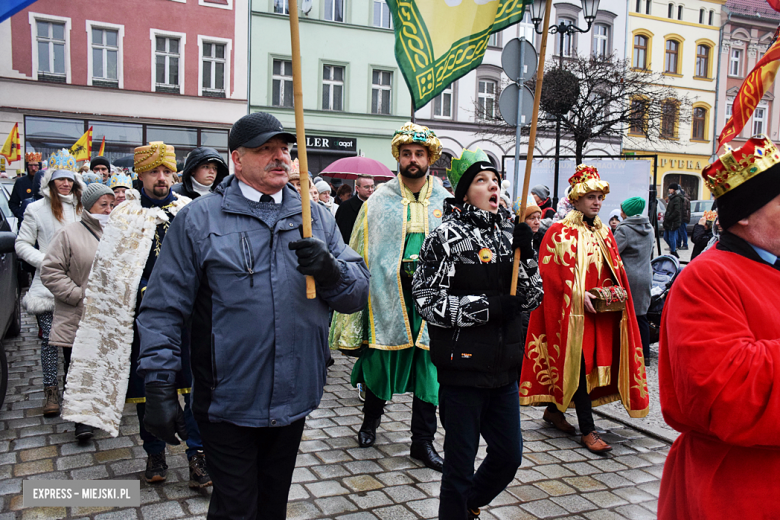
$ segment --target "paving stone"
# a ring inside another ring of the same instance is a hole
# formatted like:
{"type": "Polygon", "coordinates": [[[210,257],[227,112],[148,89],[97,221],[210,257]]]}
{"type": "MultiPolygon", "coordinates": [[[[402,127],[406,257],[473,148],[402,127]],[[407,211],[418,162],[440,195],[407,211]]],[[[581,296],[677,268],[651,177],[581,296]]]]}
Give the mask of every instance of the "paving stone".
{"type": "Polygon", "coordinates": [[[389,471],[395,471],[402,470],[410,468],[415,468],[418,466],[414,463],[413,463],[409,457],[392,457],[380,459],[378,462],[382,467],[389,471]]]}
{"type": "Polygon", "coordinates": [[[177,518],[185,516],[185,514],[178,502],[164,502],[157,504],[153,504],[141,507],[141,514],[144,520],[164,520],[172,518],[177,518]]]}
{"type": "Polygon", "coordinates": [[[94,442],[91,441],[83,444],[77,442],[73,442],[66,444],[60,445],[60,455],[65,456],[91,452],[96,452],[96,446],[94,442]]]}
{"type": "Polygon", "coordinates": [[[659,479],[663,478],[662,477],[663,471],[663,466],[661,465],[654,465],[654,466],[643,468],[643,471],[647,472],[656,477],[659,479]]]}
{"type": "Polygon", "coordinates": [[[130,460],[122,461],[110,464],[109,467],[115,476],[126,475],[145,471],[146,465],[146,460],[142,459],[134,459],[130,460]]]}
{"type": "Polygon", "coordinates": [[[596,460],[590,461],[590,464],[604,472],[614,472],[629,469],[624,465],[611,459],[603,459],[601,460],[596,460]]]}
{"type": "Polygon", "coordinates": [[[625,465],[630,468],[639,468],[649,466],[652,464],[646,459],[636,455],[625,455],[623,456],[614,457],[615,461],[625,465]]]}
{"type": "Polygon", "coordinates": [[[358,507],[343,496],[336,497],[332,497],[314,500],[316,505],[325,515],[335,515],[348,512],[357,511],[358,507]]]}
{"type": "MultiPolygon", "coordinates": [[[[491,515],[500,520],[532,520],[538,518],[517,507],[503,507],[495,508],[491,507],[490,512],[491,515]]],[[[480,516],[480,520],[487,517],[484,511],[480,516]]]]}
{"type": "Polygon", "coordinates": [[[419,469],[408,470],[407,473],[409,476],[415,479],[419,482],[426,482],[441,481],[441,473],[428,468],[421,468],[419,469]]]}
{"type": "Polygon", "coordinates": [[[387,486],[396,486],[408,484],[412,484],[414,480],[410,478],[402,472],[386,472],[377,474],[376,477],[383,483],[387,486]]]}
{"type": "Polygon", "coordinates": [[[136,509],[125,509],[118,511],[112,511],[107,513],[95,515],[95,520],[138,520],[138,515],[136,509]]]}
{"type": "Polygon", "coordinates": [[[650,500],[652,501],[643,502],[639,504],[642,507],[653,513],[655,515],[657,515],[658,504],[658,500],[650,500]]]}
{"type": "Polygon", "coordinates": [[[632,482],[614,473],[604,473],[602,474],[594,474],[592,477],[601,482],[610,488],[617,488],[625,486],[629,486],[633,484],[632,482]]]}
{"type": "Polygon", "coordinates": [[[549,453],[543,452],[538,453],[528,453],[524,454],[524,460],[531,461],[536,465],[555,464],[559,464],[561,460],[557,457],[555,457],[549,453]]]}
{"type": "Polygon", "coordinates": [[[561,449],[563,450],[550,451],[548,454],[562,461],[567,462],[575,462],[588,460],[585,457],[573,450],[567,449],[561,449]]]}
{"type": "Polygon", "coordinates": [[[27,462],[42,459],[56,457],[57,455],[57,446],[49,446],[46,447],[24,450],[19,453],[19,459],[23,462],[27,462]]]}
{"type": "Polygon", "coordinates": [[[561,465],[557,465],[549,464],[551,465],[536,466],[534,469],[548,478],[555,479],[559,478],[566,477],[574,476],[575,474],[565,468],[561,465]]]}
{"type": "Polygon", "coordinates": [[[565,515],[567,511],[550,500],[548,499],[544,499],[528,503],[521,504],[521,507],[533,515],[538,518],[545,518],[565,515]]]}
{"type": "Polygon", "coordinates": [[[585,517],[589,520],[626,520],[625,517],[613,511],[596,511],[590,512],[583,513],[585,517]]]}
{"type": "Polygon", "coordinates": [[[56,462],[57,470],[66,470],[88,466],[94,464],[93,454],[88,453],[65,457],[59,457],[56,462]]]}
{"type": "Polygon", "coordinates": [[[21,438],[39,435],[44,435],[53,433],[54,431],[53,427],[49,425],[39,425],[37,426],[27,427],[17,431],[18,438],[21,438]]]}
{"type": "Polygon", "coordinates": [[[30,508],[23,510],[21,518],[24,520],[58,520],[67,516],[67,512],[65,507],[36,507],[34,508],[30,508]]]}
{"type": "Polygon", "coordinates": [[[95,460],[99,463],[105,463],[120,460],[132,458],[132,452],[130,448],[119,448],[115,449],[106,451],[100,451],[94,455],[95,460]]]}
{"type": "Polygon", "coordinates": [[[574,513],[580,513],[586,511],[597,509],[596,505],[584,498],[578,495],[569,495],[565,496],[557,496],[550,499],[551,500],[568,511],[574,513]]]}
{"type": "Polygon", "coordinates": [[[319,479],[327,480],[350,475],[351,473],[345,469],[342,465],[334,465],[330,465],[312,466],[309,468],[312,472],[316,474],[319,479]]]}
{"type": "Polygon", "coordinates": [[[295,468],[293,473],[292,482],[295,483],[309,482],[314,481],[319,479],[307,468],[295,468]]]}
{"type": "Polygon", "coordinates": [[[331,464],[340,462],[344,462],[353,460],[351,456],[347,452],[343,450],[333,450],[327,451],[316,452],[316,457],[320,459],[321,462],[327,464],[331,464]]]}
{"type": "Polygon", "coordinates": [[[645,501],[654,499],[653,495],[651,495],[641,490],[636,488],[631,487],[629,488],[622,488],[614,490],[615,494],[623,498],[629,502],[634,504],[645,501]]]}
{"type": "Polygon", "coordinates": [[[413,500],[417,500],[426,498],[426,494],[412,486],[403,485],[399,486],[389,487],[383,490],[395,503],[402,504],[413,500]]]}
{"type": "MultiPolygon", "coordinates": [[[[41,447],[46,445],[46,436],[39,436],[37,437],[30,437],[22,439],[14,440],[12,443],[12,450],[24,450],[24,449],[41,447]]],[[[0,457],[0,462],[2,459],[0,457]]]]}
{"type": "Polygon", "coordinates": [[[104,465],[90,467],[72,470],[71,472],[72,479],[77,480],[91,480],[109,478],[109,473],[104,465]]]}
{"type": "Polygon", "coordinates": [[[632,520],[655,520],[657,515],[653,513],[638,505],[628,505],[616,508],[615,511],[632,520]]]}
{"type": "Polygon", "coordinates": [[[14,468],[14,476],[18,477],[32,475],[38,473],[50,472],[54,470],[52,459],[47,459],[30,462],[17,464],[14,468]]]}
{"type": "Polygon", "coordinates": [[[15,478],[13,479],[7,479],[0,481],[0,495],[7,495],[19,493],[22,493],[22,478],[15,478]]]}
{"type": "Polygon", "coordinates": [[[331,480],[332,481],[327,481],[311,483],[305,485],[308,491],[317,498],[338,495],[348,494],[350,492],[337,481],[331,480]]]}
{"type": "Polygon", "coordinates": [[[361,509],[366,509],[390,505],[394,502],[389,497],[381,491],[370,491],[368,492],[363,492],[349,495],[348,498],[353,502],[361,509]]]}
{"type": "Polygon", "coordinates": [[[190,514],[199,515],[203,515],[207,514],[209,506],[209,497],[197,497],[184,501],[190,514]]]}
{"type": "Polygon", "coordinates": [[[374,461],[366,460],[364,461],[358,461],[346,463],[345,462],[344,466],[347,470],[354,474],[375,473],[383,472],[383,468],[374,461]]]}
{"type": "Polygon", "coordinates": [[[199,495],[199,491],[194,489],[189,488],[188,483],[183,482],[172,484],[166,482],[166,483],[161,490],[165,497],[171,500],[178,500],[199,495]]]}
{"type": "Polygon", "coordinates": [[[363,520],[376,519],[377,517],[371,513],[367,512],[360,512],[362,513],[357,513],[338,516],[336,520],[363,520]]]}
{"type": "Polygon", "coordinates": [[[548,494],[544,491],[533,485],[523,485],[521,486],[514,486],[507,489],[511,494],[515,496],[520,500],[524,502],[529,502],[542,499],[547,498],[548,494]]]}
{"type": "Polygon", "coordinates": [[[134,444],[129,437],[120,436],[115,438],[109,438],[97,440],[97,445],[100,450],[103,451],[119,448],[125,448],[132,447],[134,444]]]}
{"type": "Polygon", "coordinates": [[[656,480],[656,481],[644,483],[637,486],[640,489],[654,496],[654,497],[658,497],[660,492],[660,480],[656,480]]]}
{"type": "Polygon", "coordinates": [[[373,512],[376,516],[382,520],[416,520],[418,517],[406,508],[400,505],[394,506],[376,509],[373,512]]]}
{"type": "Polygon", "coordinates": [[[599,491],[581,495],[602,509],[607,509],[626,504],[628,503],[627,501],[610,491],[599,491]]]}
{"type": "Polygon", "coordinates": [[[375,448],[371,447],[372,448],[359,448],[349,449],[345,451],[356,460],[378,459],[383,458],[384,455],[375,448]]]}
{"type": "Polygon", "coordinates": [[[435,499],[427,499],[423,500],[420,500],[408,502],[406,505],[422,518],[436,518],[438,515],[438,511],[439,501],[435,499]]]}
{"type": "Polygon", "coordinates": [[[356,492],[362,492],[375,490],[383,488],[384,486],[380,481],[369,475],[356,475],[358,476],[348,477],[343,479],[343,483],[353,491],[356,492]]]}
{"type": "Polygon", "coordinates": [[[571,494],[577,492],[573,488],[558,480],[547,480],[549,481],[538,482],[533,485],[537,487],[549,495],[553,496],[557,496],[571,494]]]}
{"type": "Polygon", "coordinates": [[[72,518],[85,517],[107,512],[111,511],[114,508],[108,507],[72,507],[70,513],[72,518]]]}

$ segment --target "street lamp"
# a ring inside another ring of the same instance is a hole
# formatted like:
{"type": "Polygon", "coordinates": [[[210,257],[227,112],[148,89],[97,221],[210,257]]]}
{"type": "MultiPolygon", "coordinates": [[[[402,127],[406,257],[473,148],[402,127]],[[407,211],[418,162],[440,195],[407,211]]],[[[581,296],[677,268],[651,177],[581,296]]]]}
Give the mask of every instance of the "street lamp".
{"type": "MultiPolygon", "coordinates": [[[[597,14],[600,0],[581,0],[583,15],[588,27],[584,29],[563,21],[549,27],[549,34],[560,34],[559,57],[559,67],[563,69],[564,38],[575,33],[587,33],[591,29],[597,14]]],[[[558,200],[558,190],[559,168],[561,123],[561,116],[558,115],[556,125],[556,138],[554,176],[553,199],[553,207],[556,207],[558,200]]],[[[536,33],[541,34],[543,31],[541,27],[544,18],[546,5],[546,0],[533,0],[531,7],[531,18],[536,33]]]]}

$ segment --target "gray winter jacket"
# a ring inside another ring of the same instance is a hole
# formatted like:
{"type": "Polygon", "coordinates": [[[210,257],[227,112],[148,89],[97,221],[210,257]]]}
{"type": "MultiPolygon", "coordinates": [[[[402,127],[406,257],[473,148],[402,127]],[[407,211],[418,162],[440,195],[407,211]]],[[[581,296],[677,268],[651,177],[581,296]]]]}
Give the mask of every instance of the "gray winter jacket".
{"type": "Polygon", "coordinates": [[[645,315],[650,305],[652,280],[652,271],[651,262],[653,246],[653,230],[646,216],[633,216],[625,219],[619,224],[614,234],[617,245],[626,270],[636,315],[645,315]]]}
{"type": "Polygon", "coordinates": [[[306,299],[305,277],[297,271],[297,257],[288,244],[301,238],[301,199],[291,184],[285,187],[277,221],[270,228],[260,206],[268,203],[253,203],[242,195],[236,178],[230,175],[210,194],[198,198],[180,211],[167,232],[137,319],[141,342],[138,373],[148,382],[154,380],[170,381],[181,365],[181,329],[191,327],[191,366],[193,377],[193,411],[196,419],[254,427],[286,426],[315,410],[322,396],[329,353],[328,345],[329,307],[346,314],[361,310],[367,305],[369,272],[361,256],[345,245],[332,214],[320,204],[311,204],[313,236],[324,241],[341,266],[341,280],[329,287],[317,286],[317,298],[306,299]]]}

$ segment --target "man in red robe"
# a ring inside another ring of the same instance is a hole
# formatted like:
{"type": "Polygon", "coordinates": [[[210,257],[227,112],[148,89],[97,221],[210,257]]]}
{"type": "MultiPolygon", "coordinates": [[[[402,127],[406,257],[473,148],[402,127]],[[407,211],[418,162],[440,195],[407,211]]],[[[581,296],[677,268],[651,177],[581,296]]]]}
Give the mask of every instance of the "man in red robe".
{"type": "Polygon", "coordinates": [[[666,302],[661,328],[659,366],[661,406],[666,422],[681,433],[666,458],[659,496],[658,518],[662,520],[681,519],[767,519],[780,517],[780,327],[780,307],[775,301],[780,289],[780,151],[765,135],[753,137],[738,150],[730,151],[703,170],[704,181],[717,200],[720,223],[724,230],[718,243],[686,267],[676,281],[666,302]]]}
{"type": "Polygon", "coordinates": [[[567,422],[563,412],[572,405],[576,410],[583,445],[595,454],[610,451],[611,447],[600,438],[593,420],[592,407],[620,399],[631,417],[644,417],[648,414],[649,402],[642,346],[626,273],[611,231],[598,217],[604,197],[609,191],[609,184],[601,179],[596,168],[580,165],[569,181],[571,188],[568,196],[575,209],[564,218],[550,227],[541,244],[539,254],[539,267],[544,286],[545,294],[542,304],[531,314],[520,384],[520,405],[549,403],[543,418],[565,433],[573,435],[576,429],[567,422]],[[596,312],[589,289],[620,285],[626,290],[625,309],[615,312],[596,312]]]}

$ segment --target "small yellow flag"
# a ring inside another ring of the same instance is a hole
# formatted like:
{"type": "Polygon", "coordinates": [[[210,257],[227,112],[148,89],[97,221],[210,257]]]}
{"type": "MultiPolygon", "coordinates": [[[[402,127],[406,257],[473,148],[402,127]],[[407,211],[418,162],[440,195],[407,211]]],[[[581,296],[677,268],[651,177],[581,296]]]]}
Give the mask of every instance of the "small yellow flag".
{"type": "Polygon", "coordinates": [[[70,148],[70,152],[74,157],[77,162],[89,160],[91,156],[92,140],[92,127],[90,127],[86,133],[80,137],[78,141],[70,148]]]}
{"type": "Polygon", "coordinates": [[[9,163],[19,160],[21,156],[20,138],[18,130],[18,123],[16,123],[13,128],[0,151],[0,155],[5,156],[9,163]]]}

